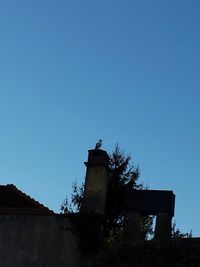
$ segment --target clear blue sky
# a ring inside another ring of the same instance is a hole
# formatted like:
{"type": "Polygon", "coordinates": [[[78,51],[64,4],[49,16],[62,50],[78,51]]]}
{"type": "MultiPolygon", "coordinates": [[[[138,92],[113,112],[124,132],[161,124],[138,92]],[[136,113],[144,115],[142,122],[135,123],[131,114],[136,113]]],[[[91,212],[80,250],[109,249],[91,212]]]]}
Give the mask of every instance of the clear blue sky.
{"type": "Polygon", "coordinates": [[[85,173],[84,163],[87,159],[87,150],[92,148],[100,137],[104,140],[103,149],[111,152],[117,142],[127,153],[131,152],[135,164],[139,164],[141,169],[141,180],[152,189],[172,189],[176,195],[176,214],[175,219],[179,228],[183,231],[193,230],[193,235],[200,236],[199,212],[200,194],[200,23],[200,2],[196,0],[150,0],[70,0],[2,0],[0,7],[0,184],[13,183],[22,190],[52,209],[58,212],[61,203],[66,194],[70,195],[72,182],[77,179],[80,184],[84,179],[85,173]]]}

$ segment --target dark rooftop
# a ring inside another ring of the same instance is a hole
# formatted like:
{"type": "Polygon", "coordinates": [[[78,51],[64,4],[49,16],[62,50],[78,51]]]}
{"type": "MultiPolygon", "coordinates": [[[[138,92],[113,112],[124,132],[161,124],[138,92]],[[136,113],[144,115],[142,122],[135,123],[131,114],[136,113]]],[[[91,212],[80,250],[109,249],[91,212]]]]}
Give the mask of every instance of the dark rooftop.
{"type": "Polygon", "coordinates": [[[21,191],[15,186],[13,184],[10,184],[6,185],[0,185],[0,214],[21,214],[42,215],[53,215],[54,213],[53,211],[49,209],[21,191]]]}

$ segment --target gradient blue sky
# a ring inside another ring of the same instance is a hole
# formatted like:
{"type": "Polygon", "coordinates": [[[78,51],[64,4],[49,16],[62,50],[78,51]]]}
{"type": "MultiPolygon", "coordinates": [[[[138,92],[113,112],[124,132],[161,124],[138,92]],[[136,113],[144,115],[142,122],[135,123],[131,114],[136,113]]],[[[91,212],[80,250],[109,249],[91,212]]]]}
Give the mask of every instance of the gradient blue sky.
{"type": "Polygon", "coordinates": [[[200,74],[200,2],[196,0],[124,0],[19,0],[1,0],[0,7],[0,184],[13,183],[25,192],[55,211],[59,211],[60,205],[66,194],[70,195],[72,182],[76,180],[80,183],[84,180],[85,172],[84,162],[87,158],[87,150],[92,148],[100,137],[104,140],[103,149],[111,152],[117,142],[127,153],[131,152],[135,164],[139,164],[141,169],[141,180],[152,189],[170,189],[176,193],[176,212],[175,219],[179,228],[183,231],[193,230],[194,236],[200,236],[200,207],[200,74]]]}

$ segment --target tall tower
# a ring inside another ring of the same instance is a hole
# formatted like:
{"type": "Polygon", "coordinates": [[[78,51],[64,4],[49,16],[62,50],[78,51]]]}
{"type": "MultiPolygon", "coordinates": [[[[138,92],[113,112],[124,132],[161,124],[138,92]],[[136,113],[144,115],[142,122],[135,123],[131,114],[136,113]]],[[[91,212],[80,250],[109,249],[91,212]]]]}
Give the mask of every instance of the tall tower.
{"type": "Polygon", "coordinates": [[[100,214],[103,215],[104,213],[106,197],[108,178],[108,171],[109,157],[106,151],[99,149],[88,150],[88,160],[85,164],[87,168],[86,173],[85,181],[84,196],[84,208],[87,210],[91,211],[95,211],[100,214]]]}

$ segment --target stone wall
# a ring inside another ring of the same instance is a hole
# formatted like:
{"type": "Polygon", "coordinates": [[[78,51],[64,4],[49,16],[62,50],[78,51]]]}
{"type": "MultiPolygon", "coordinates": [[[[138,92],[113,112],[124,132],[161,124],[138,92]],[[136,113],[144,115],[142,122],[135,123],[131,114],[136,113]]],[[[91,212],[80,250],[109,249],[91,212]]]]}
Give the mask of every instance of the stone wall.
{"type": "Polygon", "coordinates": [[[110,247],[105,245],[100,246],[96,254],[93,253],[81,256],[79,242],[76,235],[76,228],[73,227],[68,217],[59,215],[52,216],[20,215],[0,215],[0,266],[7,267],[88,267],[152,267],[200,267],[200,238],[189,238],[174,240],[157,240],[136,242],[131,245],[126,243],[122,244],[117,244],[110,247]]]}
{"type": "Polygon", "coordinates": [[[98,254],[85,261],[84,267],[153,267],[200,267],[200,238],[185,238],[181,239],[168,241],[166,240],[160,241],[145,241],[136,243],[131,246],[127,246],[126,244],[116,245],[111,248],[107,247],[106,249],[99,250],[98,254]]]}
{"type": "Polygon", "coordinates": [[[70,221],[67,217],[59,215],[55,216],[19,215],[0,215],[0,266],[5,267],[76,267],[80,267],[80,254],[77,239],[73,231],[70,221]]]}

